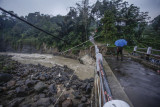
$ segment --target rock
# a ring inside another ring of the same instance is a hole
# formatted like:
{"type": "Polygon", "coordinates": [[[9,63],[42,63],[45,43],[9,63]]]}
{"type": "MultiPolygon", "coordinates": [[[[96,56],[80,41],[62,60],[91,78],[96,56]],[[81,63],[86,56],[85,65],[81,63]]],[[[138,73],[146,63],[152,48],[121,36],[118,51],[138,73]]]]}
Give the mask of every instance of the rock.
{"type": "Polygon", "coordinates": [[[86,91],[86,89],[87,83],[84,83],[81,87],[82,90],[85,91],[86,91]]]}
{"type": "Polygon", "coordinates": [[[31,107],[31,104],[25,104],[27,105],[22,105],[22,107],[31,107]]]}
{"type": "Polygon", "coordinates": [[[38,76],[32,76],[33,81],[34,80],[38,80],[38,76]]]}
{"type": "Polygon", "coordinates": [[[62,103],[67,99],[66,96],[67,95],[62,95],[64,96],[61,96],[58,103],[59,103],[59,106],[62,106],[62,103]]]}
{"type": "Polygon", "coordinates": [[[42,75],[38,78],[43,81],[46,79],[45,76],[42,75]]]}
{"type": "Polygon", "coordinates": [[[92,88],[90,83],[88,83],[86,87],[86,92],[88,95],[91,91],[91,87],[92,88]]]}
{"type": "Polygon", "coordinates": [[[83,96],[81,99],[81,102],[84,103],[87,101],[87,98],[83,96]]]}
{"type": "Polygon", "coordinates": [[[46,107],[50,105],[50,98],[40,98],[37,102],[37,106],[45,106],[46,107]]]}
{"type": "Polygon", "coordinates": [[[41,94],[40,93],[39,98],[45,98],[45,94],[41,94]]]}
{"type": "Polygon", "coordinates": [[[86,104],[82,104],[84,103],[80,104],[79,103],[78,107],[86,107],[86,104]]]}
{"type": "Polygon", "coordinates": [[[28,75],[29,73],[29,71],[27,70],[23,72],[23,75],[24,77],[28,75]]]}
{"type": "Polygon", "coordinates": [[[12,80],[8,82],[7,81],[7,86],[8,88],[13,87],[16,83],[16,81],[12,80]]]}
{"type": "Polygon", "coordinates": [[[50,77],[46,72],[45,74],[41,74],[39,77],[39,79],[43,81],[51,79],[50,78],[50,77]]]}
{"type": "Polygon", "coordinates": [[[11,74],[5,73],[0,73],[0,83],[4,83],[9,81],[13,78],[11,74]]]}
{"type": "Polygon", "coordinates": [[[23,97],[27,95],[26,88],[27,87],[21,86],[23,87],[18,87],[16,88],[16,92],[18,97],[23,97]]]}
{"type": "Polygon", "coordinates": [[[42,91],[47,87],[45,83],[41,82],[38,82],[34,87],[34,88],[37,92],[41,92],[42,91]]]}
{"type": "Polygon", "coordinates": [[[8,94],[8,98],[12,98],[15,92],[15,90],[8,90],[7,93],[8,94]]]}
{"type": "Polygon", "coordinates": [[[61,83],[66,80],[65,79],[64,77],[60,77],[59,80],[60,84],[61,83]]]}
{"type": "Polygon", "coordinates": [[[49,80],[51,76],[47,74],[44,75],[46,80],[49,80]]]}
{"type": "Polygon", "coordinates": [[[3,92],[3,87],[0,87],[0,92],[3,92]]]}
{"type": "Polygon", "coordinates": [[[22,80],[16,82],[16,86],[20,86],[24,85],[24,81],[22,80]]]}
{"type": "Polygon", "coordinates": [[[81,97],[80,93],[77,91],[73,93],[75,97],[75,99],[80,99],[81,97]]]}
{"type": "Polygon", "coordinates": [[[90,82],[94,82],[94,78],[92,78],[91,77],[90,82]]]}
{"type": "Polygon", "coordinates": [[[75,90],[77,90],[77,86],[75,85],[74,85],[71,87],[75,90]]]}
{"type": "Polygon", "coordinates": [[[46,94],[48,93],[48,89],[44,89],[42,92],[46,94]]]}
{"type": "Polygon", "coordinates": [[[72,80],[74,80],[78,79],[77,75],[73,75],[72,80]]]}
{"type": "Polygon", "coordinates": [[[6,91],[7,89],[7,87],[2,87],[3,91],[6,91]]]}
{"type": "Polygon", "coordinates": [[[25,82],[25,85],[29,86],[27,87],[31,87],[36,83],[32,80],[27,79],[25,82]]]}
{"type": "Polygon", "coordinates": [[[68,69],[68,66],[66,65],[62,66],[65,68],[63,69],[68,69]]]}
{"type": "Polygon", "coordinates": [[[51,84],[48,88],[49,88],[49,95],[51,95],[57,93],[57,89],[55,84],[51,84]]]}
{"type": "Polygon", "coordinates": [[[69,99],[65,100],[62,104],[62,107],[73,107],[73,103],[71,99],[69,99]]]}
{"type": "Polygon", "coordinates": [[[52,97],[50,97],[51,102],[53,105],[56,101],[56,97],[55,99],[52,95],[52,97]]]}
{"type": "Polygon", "coordinates": [[[90,95],[85,95],[86,98],[90,98],[90,95]]]}
{"type": "Polygon", "coordinates": [[[88,100],[85,104],[89,106],[89,105],[92,103],[88,100]]]}
{"type": "Polygon", "coordinates": [[[7,106],[12,107],[18,107],[20,103],[25,99],[23,98],[16,98],[10,102],[9,101],[9,105],[7,106]]]}
{"type": "Polygon", "coordinates": [[[32,99],[35,103],[39,98],[39,95],[35,95],[32,99]]]}

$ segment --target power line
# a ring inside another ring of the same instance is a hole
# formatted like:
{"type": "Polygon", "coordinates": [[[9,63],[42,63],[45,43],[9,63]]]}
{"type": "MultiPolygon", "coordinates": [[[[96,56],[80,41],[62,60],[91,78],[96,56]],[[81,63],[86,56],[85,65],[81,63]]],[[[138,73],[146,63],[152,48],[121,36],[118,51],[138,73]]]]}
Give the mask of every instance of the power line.
{"type": "Polygon", "coordinates": [[[42,32],[46,33],[47,34],[56,38],[65,42],[65,43],[69,43],[68,42],[60,38],[55,36],[48,32],[38,27],[23,19],[12,13],[11,13],[8,11],[0,7],[0,10],[11,15],[12,16],[20,20],[33,27],[41,31],[42,32]]]}
{"type": "MultiPolygon", "coordinates": [[[[84,44],[85,43],[89,42],[91,40],[88,40],[84,42],[73,47],[63,52],[60,53],[63,54],[75,48],[84,44]]],[[[96,38],[100,36],[101,35],[93,37],[94,38],[96,38]]]]}

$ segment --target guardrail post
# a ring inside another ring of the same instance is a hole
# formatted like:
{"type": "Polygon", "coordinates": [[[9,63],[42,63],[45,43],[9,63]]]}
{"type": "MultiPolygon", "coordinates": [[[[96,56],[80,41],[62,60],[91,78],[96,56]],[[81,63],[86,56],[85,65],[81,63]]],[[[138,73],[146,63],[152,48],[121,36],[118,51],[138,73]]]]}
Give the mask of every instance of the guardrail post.
{"type": "Polygon", "coordinates": [[[137,46],[135,46],[133,52],[135,53],[137,50],[137,46]]]}
{"type": "Polygon", "coordinates": [[[149,57],[151,53],[152,47],[148,47],[147,51],[147,55],[146,60],[149,60],[149,57]]]}

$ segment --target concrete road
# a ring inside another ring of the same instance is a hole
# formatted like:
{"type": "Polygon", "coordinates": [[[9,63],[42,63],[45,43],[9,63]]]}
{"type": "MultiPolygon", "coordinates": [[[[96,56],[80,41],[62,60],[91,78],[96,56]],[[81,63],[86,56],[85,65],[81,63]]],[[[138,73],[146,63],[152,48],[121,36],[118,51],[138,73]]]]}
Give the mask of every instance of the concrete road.
{"type": "Polygon", "coordinates": [[[117,62],[116,57],[106,57],[106,59],[115,75],[124,89],[124,90],[134,106],[137,107],[160,107],[160,75],[159,75],[154,71],[153,70],[146,67],[139,63],[135,62],[128,58],[124,58],[124,61],[118,61],[117,62]]]}

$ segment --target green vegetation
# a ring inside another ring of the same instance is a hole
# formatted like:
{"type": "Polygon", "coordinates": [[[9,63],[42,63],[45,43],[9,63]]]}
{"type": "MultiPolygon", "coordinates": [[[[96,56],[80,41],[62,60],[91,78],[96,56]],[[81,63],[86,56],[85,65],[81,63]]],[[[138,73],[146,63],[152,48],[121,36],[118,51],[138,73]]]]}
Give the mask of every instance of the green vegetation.
{"type": "Polygon", "coordinates": [[[11,58],[4,55],[0,55],[0,72],[8,72],[14,70],[16,67],[16,63],[18,62],[11,60],[11,58]]]}
{"type": "MultiPolygon", "coordinates": [[[[66,40],[70,44],[67,44],[51,36],[39,31],[20,21],[2,12],[0,16],[0,50],[3,45],[1,44],[9,44],[16,49],[26,44],[34,46],[38,49],[45,43],[48,47],[57,47],[61,51],[68,49],[83,42],[87,40],[93,31],[97,29],[96,36],[101,35],[95,40],[101,43],[108,43],[112,46],[114,45],[114,41],[118,39],[123,38],[128,41],[128,45],[127,50],[131,50],[132,47],[136,45],[142,47],[146,47],[150,46],[156,49],[160,49],[160,16],[156,17],[149,25],[148,22],[149,17],[147,12],[141,12],[139,8],[132,4],[130,5],[126,2],[122,0],[117,0],[111,1],[103,0],[102,2],[98,1],[90,7],[88,0],[83,0],[83,3],[77,3],[75,7],[70,7],[70,10],[66,16],[56,15],[58,16],[53,16],[41,14],[38,12],[30,13],[26,16],[20,16],[24,19],[38,27],[39,27],[62,39],[66,40]]],[[[88,43],[81,46],[83,49],[92,44],[88,43]]],[[[81,47],[77,47],[74,53],[78,53],[77,52],[81,47]]]]}

